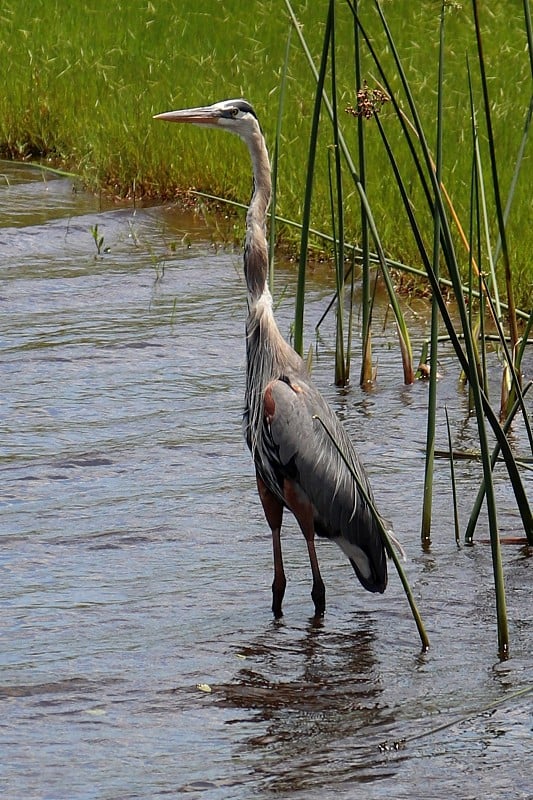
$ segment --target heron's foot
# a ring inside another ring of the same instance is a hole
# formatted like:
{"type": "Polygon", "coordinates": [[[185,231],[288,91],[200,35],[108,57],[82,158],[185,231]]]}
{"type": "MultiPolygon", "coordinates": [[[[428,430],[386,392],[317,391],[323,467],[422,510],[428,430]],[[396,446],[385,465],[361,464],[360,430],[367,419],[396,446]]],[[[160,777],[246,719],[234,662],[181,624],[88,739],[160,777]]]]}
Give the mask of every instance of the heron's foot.
{"type": "Polygon", "coordinates": [[[272,612],[277,620],[283,616],[282,606],[286,585],[285,579],[277,581],[275,580],[272,585],[272,593],[273,597],[272,608],[272,612]]]}
{"type": "Polygon", "coordinates": [[[325,601],[325,585],[321,582],[315,582],[312,589],[311,596],[314,603],[315,609],[315,618],[319,618],[324,616],[326,604],[325,601]]]}
{"type": "Polygon", "coordinates": [[[319,606],[315,605],[315,609],[314,618],[316,620],[322,619],[324,617],[325,613],[325,604],[321,606],[319,606]]]}

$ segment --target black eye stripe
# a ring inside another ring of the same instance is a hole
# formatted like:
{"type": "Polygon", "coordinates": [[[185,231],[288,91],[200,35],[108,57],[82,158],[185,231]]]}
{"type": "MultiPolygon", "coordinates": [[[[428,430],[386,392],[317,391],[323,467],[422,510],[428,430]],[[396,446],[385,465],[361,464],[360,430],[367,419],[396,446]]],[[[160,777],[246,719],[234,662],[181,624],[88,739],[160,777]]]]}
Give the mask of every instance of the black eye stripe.
{"type": "Polygon", "coordinates": [[[242,99],[237,99],[239,100],[231,101],[232,105],[231,109],[228,110],[232,117],[236,117],[239,111],[243,113],[248,113],[252,115],[257,119],[257,116],[253,108],[247,101],[242,99]]]}

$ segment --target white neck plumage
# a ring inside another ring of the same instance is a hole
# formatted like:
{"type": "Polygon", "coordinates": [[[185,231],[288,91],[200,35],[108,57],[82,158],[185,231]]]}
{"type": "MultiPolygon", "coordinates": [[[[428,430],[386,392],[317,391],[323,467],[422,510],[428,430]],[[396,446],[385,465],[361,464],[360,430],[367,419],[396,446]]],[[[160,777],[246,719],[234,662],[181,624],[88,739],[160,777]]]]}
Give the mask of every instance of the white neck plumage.
{"type": "Polygon", "coordinates": [[[248,291],[250,307],[259,300],[265,291],[268,292],[267,282],[268,266],[268,251],[266,235],[266,219],[271,197],[271,177],[269,156],[258,122],[245,139],[251,157],[253,169],[253,192],[246,218],[246,230],[244,260],[244,268],[248,291]]]}

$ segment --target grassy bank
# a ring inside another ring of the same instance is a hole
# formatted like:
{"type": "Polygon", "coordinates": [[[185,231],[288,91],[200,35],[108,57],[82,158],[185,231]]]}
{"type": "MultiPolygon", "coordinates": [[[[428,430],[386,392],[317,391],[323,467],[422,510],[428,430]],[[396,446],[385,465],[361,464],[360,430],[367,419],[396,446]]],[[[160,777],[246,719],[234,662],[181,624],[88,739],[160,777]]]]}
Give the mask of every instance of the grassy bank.
{"type": "MultiPolygon", "coordinates": [[[[0,9],[0,66],[5,81],[0,100],[0,153],[14,158],[47,157],[81,175],[91,187],[104,187],[117,194],[172,196],[175,187],[191,187],[242,200],[249,196],[249,170],[241,143],[226,136],[153,123],[152,114],[163,110],[244,95],[254,103],[269,142],[273,144],[282,69],[290,23],[283,0],[247,3],[236,0],[165,3],[161,0],[125,2],[28,0],[23,4],[10,0],[0,9]]],[[[531,94],[531,76],[522,3],[504,0],[484,10],[482,22],[501,186],[504,200],[509,190],[531,94]]],[[[475,61],[475,41],[469,3],[449,11],[446,49],[442,178],[467,229],[470,203],[471,148],[466,53],[475,61]]],[[[299,221],[305,182],[305,168],[315,84],[296,36],[292,35],[279,165],[278,214],[299,221]]],[[[397,0],[382,3],[429,133],[434,127],[440,3],[397,0]]],[[[402,203],[385,163],[382,144],[375,125],[367,125],[367,192],[385,249],[395,258],[417,264],[418,256],[403,223],[402,203]]],[[[519,306],[531,306],[533,234],[531,190],[525,167],[519,178],[508,223],[509,249],[519,306]]],[[[356,124],[342,109],[355,101],[352,18],[343,2],[338,2],[337,71],[338,98],[343,134],[356,152],[356,124]]],[[[324,116],[318,143],[312,225],[327,230],[330,220],[327,155],[333,140],[332,130],[324,116]]],[[[323,39],[326,3],[295,2],[293,6],[317,63],[323,39]]],[[[372,1],[358,3],[364,23],[382,57],[386,59],[386,43],[372,1]]],[[[347,239],[358,240],[359,206],[354,192],[345,198],[347,239]]],[[[388,136],[397,143],[400,159],[402,135],[392,114],[388,136]]],[[[369,84],[374,85],[372,61],[365,55],[362,70],[369,84]]],[[[415,206],[422,200],[414,188],[411,200],[415,206]]],[[[386,105],[380,116],[386,125],[389,111],[386,105]]],[[[481,149],[486,146],[480,129],[481,149]]]]}

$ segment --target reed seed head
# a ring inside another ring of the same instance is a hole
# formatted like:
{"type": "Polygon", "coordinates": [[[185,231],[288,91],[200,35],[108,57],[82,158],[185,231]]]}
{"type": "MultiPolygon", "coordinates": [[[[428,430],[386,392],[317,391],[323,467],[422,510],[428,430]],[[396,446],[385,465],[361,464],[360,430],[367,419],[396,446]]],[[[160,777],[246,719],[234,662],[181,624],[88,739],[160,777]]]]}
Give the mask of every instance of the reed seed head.
{"type": "Polygon", "coordinates": [[[365,80],[362,87],[357,91],[357,105],[355,108],[351,105],[347,106],[345,112],[354,116],[369,119],[375,114],[379,113],[385,103],[389,101],[389,97],[379,88],[370,88],[365,80]]]}

